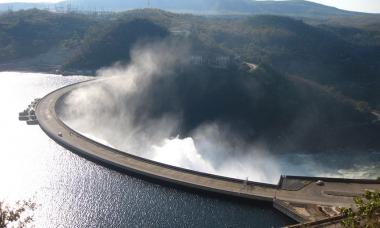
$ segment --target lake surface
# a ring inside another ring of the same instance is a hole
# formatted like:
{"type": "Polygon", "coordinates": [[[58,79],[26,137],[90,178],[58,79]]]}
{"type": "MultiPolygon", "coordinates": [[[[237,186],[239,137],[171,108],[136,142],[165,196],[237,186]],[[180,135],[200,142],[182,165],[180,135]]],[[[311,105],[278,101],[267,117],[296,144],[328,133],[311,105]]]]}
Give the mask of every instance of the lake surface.
{"type": "Polygon", "coordinates": [[[23,122],[18,121],[18,113],[26,108],[33,99],[42,97],[51,91],[60,87],[87,79],[81,76],[65,77],[45,74],[27,73],[1,72],[0,77],[0,104],[2,105],[0,115],[0,136],[2,149],[0,153],[0,199],[12,203],[18,200],[33,199],[38,205],[35,215],[35,227],[42,227],[273,227],[277,227],[291,223],[291,221],[270,207],[252,203],[240,202],[188,192],[152,183],[111,170],[88,161],[59,146],[53,141],[37,126],[28,126],[23,122]]]}

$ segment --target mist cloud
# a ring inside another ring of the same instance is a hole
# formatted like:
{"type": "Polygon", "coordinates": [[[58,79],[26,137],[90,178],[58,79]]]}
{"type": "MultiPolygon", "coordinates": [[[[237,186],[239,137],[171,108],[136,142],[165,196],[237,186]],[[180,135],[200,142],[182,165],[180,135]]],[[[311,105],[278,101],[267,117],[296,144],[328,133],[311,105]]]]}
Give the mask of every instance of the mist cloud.
{"type": "Polygon", "coordinates": [[[184,45],[174,45],[167,41],[146,45],[139,45],[131,51],[131,64],[125,65],[118,63],[108,68],[100,69],[97,73],[100,79],[92,85],[74,90],[66,99],[60,114],[63,119],[70,126],[82,133],[109,146],[140,156],[168,164],[195,170],[245,179],[247,177],[252,180],[271,182],[276,182],[280,174],[269,154],[262,148],[257,148],[237,140],[228,128],[218,123],[211,123],[203,124],[192,131],[190,137],[181,138],[176,135],[182,116],[178,114],[167,113],[156,118],[141,113],[140,109],[152,102],[146,97],[151,84],[163,77],[171,77],[176,68],[186,64],[183,57],[189,55],[188,50],[184,45]],[[235,156],[233,152],[245,150],[244,156],[235,156]]]}
{"type": "MultiPolygon", "coordinates": [[[[265,182],[276,183],[284,170],[290,170],[288,166],[296,167],[306,170],[311,170],[315,174],[330,175],[329,171],[324,171],[325,167],[317,163],[313,163],[313,159],[300,160],[292,164],[290,162],[284,163],[279,156],[274,156],[264,142],[243,140],[240,134],[236,134],[230,123],[219,120],[213,120],[202,122],[184,136],[179,134],[185,113],[181,110],[175,112],[165,111],[152,114],[155,110],[151,107],[166,107],[167,103],[176,104],[174,100],[152,99],[156,94],[152,89],[156,83],[173,83],[177,70],[187,64],[185,56],[190,56],[189,50],[186,45],[167,41],[150,44],[140,44],[131,51],[131,62],[126,65],[118,62],[111,67],[101,69],[97,72],[99,80],[90,85],[75,90],[67,96],[60,110],[61,118],[71,127],[89,137],[102,143],[126,152],[164,163],[194,170],[237,178],[265,182]],[[152,102],[162,102],[158,104],[152,102]]],[[[342,175],[353,175],[349,169],[341,169],[342,175]]],[[[181,95],[182,90],[175,94],[168,94],[165,98],[169,99],[173,96],[181,95]]],[[[165,85],[157,87],[163,90],[165,89],[165,85]]],[[[200,91],[189,91],[195,94],[200,91]]],[[[159,91],[160,95],[167,91],[159,91]]]]}

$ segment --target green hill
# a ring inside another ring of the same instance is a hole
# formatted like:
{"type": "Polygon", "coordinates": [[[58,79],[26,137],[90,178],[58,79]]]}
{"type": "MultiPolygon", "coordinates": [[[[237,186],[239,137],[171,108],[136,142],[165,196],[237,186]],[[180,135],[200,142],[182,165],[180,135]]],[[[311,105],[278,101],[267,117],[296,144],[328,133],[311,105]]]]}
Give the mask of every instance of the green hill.
{"type": "Polygon", "coordinates": [[[380,126],[373,124],[371,115],[363,110],[359,110],[356,104],[340,98],[333,93],[304,80],[282,75],[265,65],[261,65],[255,70],[248,71],[248,67],[238,66],[222,69],[207,67],[179,69],[169,76],[155,79],[143,92],[135,95],[132,102],[129,97],[128,103],[136,104],[134,124],[141,127],[148,123],[165,115],[180,117],[180,126],[172,133],[174,137],[178,135],[182,137],[192,136],[193,131],[204,124],[217,122],[238,138],[249,144],[253,142],[262,143],[277,151],[295,150],[314,151],[323,151],[342,148],[361,149],[378,148],[380,145],[377,139],[380,132],[380,126]]]}
{"type": "MultiPolygon", "coordinates": [[[[129,61],[129,52],[135,43],[166,38],[179,39],[185,44],[191,46],[191,51],[196,55],[219,55],[240,56],[241,60],[257,64],[263,63],[286,75],[297,76],[314,81],[324,86],[329,86],[354,99],[368,102],[372,108],[379,108],[380,92],[380,78],[380,30],[374,29],[372,19],[366,25],[362,20],[351,27],[337,25],[336,21],[330,25],[315,21],[306,23],[302,20],[276,16],[232,17],[204,17],[175,14],[157,10],[137,10],[103,16],[95,16],[76,14],[58,14],[36,10],[5,14],[0,17],[0,64],[14,61],[18,61],[28,57],[35,58],[39,55],[58,48],[62,53],[68,53],[64,61],[57,61],[54,65],[64,65],[64,68],[76,70],[87,69],[95,70],[101,67],[110,65],[116,61],[129,61]],[[174,35],[172,31],[184,31],[190,34],[185,37],[174,35]]],[[[43,63],[45,57],[38,57],[39,61],[43,63]]]]}
{"type": "Polygon", "coordinates": [[[332,148],[380,148],[378,138],[380,130],[369,112],[380,107],[380,32],[370,24],[340,25],[335,22],[330,24],[313,21],[266,15],[249,17],[205,17],[176,14],[158,10],[138,10],[106,15],[58,14],[45,11],[32,10],[0,15],[0,68],[8,70],[7,64],[14,64],[17,71],[20,62],[23,67],[35,66],[24,59],[35,60],[39,63],[52,62],[62,69],[77,72],[93,70],[119,62],[129,63],[131,49],[137,44],[154,42],[158,40],[173,41],[169,43],[177,48],[188,47],[188,55],[181,57],[188,60],[192,58],[204,60],[201,64],[188,61],[188,65],[179,65],[172,77],[167,77],[153,84],[145,98],[152,101],[141,104],[139,116],[159,116],[165,113],[183,114],[183,121],[175,133],[184,136],[190,135],[197,126],[214,121],[226,123],[237,134],[249,141],[262,140],[275,147],[292,149],[297,148],[321,150],[332,148]],[[227,57],[229,64],[220,68],[212,60],[218,57],[227,57]],[[258,69],[249,71],[244,62],[258,65],[258,69]],[[52,57],[61,56],[54,62],[52,57]]]}
{"type": "Polygon", "coordinates": [[[376,31],[369,31],[364,29],[341,27],[326,25],[313,26],[292,18],[273,16],[256,16],[241,20],[207,21],[197,27],[203,39],[210,43],[216,43],[222,48],[230,51],[239,55],[249,62],[268,64],[278,71],[288,75],[300,76],[307,79],[313,80],[323,85],[329,85],[338,89],[348,96],[361,100],[365,100],[377,107],[380,96],[379,88],[380,56],[380,33],[376,31]]]}
{"type": "Polygon", "coordinates": [[[34,10],[29,10],[27,11],[20,11],[16,13],[9,13],[0,15],[0,62],[8,62],[12,60],[28,57],[32,57],[45,52],[60,45],[66,45],[78,43],[78,45],[90,26],[93,25],[95,20],[83,15],[77,15],[55,14],[46,11],[34,10]]]}
{"type": "Polygon", "coordinates": [[[174,1],[170,0],[152,0],[148,1],[136,0],[109,0],[105,1],[101,0],[67,0],[55,4],[31,3],[10,3],[0,4],[0,11],[27,9],[37,8],[42,9],[50,8],[51,9],[62,9],[82,11],[94,10],[95,9],[120,12],[121,11],[143,8],[153,8],[175,12],[189,12],[199,14],[218,14],[251,15],[261,15],[265,14],[302,17],[319,18],[334,17],[357,16],[369,16],[369,14],[347,11],[307,1],[299,0],[275,1],[234,0],[178,0],[174,1]]]}
{"type": "Polygon", "coordinates": [[[23,57],[32,56],[46,52],[52,48],[62,45],[76,52],[74,58],[67,59],[67,67],[74,68],[96,68],[100,66],[109,65],[116,61],[127,60],[131,46],[141,39],[158,39],[169,36],[172,29],[185,29],[191,34],[187,41],[194,44],[194,48],[216,52],[221,52],[239,56],[245,61],[256,63],[264,63],[271,66],[280,72],[291,75],[295,75],[310,79],[322,84],[336,87],[344,93],[357,99],[368,101],[376,106],[372,100],[374,94],[377,101],[379,97],[377,90],[379,78],[380,64],[380,30],[374,30],[371,22],[362,28],[332,25],[311,25],[299,20],[286,17],[268,16],[240,17],[236,18],[214,17],[197,17],[189,15],[179,15],[157,10],[137,10],[103,17],[87,16],[79,14],[57,14],[36,10],[5,14],[0,17],[0,61],[5,62],[23,57]],[[372,87],[372,91],[368,94],[367,86],[372,87]]]}
{"type": "Polygon", "coordinates": [[[84,40],[84,44],[81,48],[81,50],[76,56],[69,60],[65,66],[67,68],[76,68],[97,69],[102,67],[111,65],[118,61],[128,62],[130,59],[130,52],[133,46],[137,44],[137,42],[153,42],[158,39],[162,39],[168,36],[169,32],[164,28],[148,20],[142,19],[136,19],[132,20],[114,22],[109,26],[94,30],[87,35],[84,40]]]}

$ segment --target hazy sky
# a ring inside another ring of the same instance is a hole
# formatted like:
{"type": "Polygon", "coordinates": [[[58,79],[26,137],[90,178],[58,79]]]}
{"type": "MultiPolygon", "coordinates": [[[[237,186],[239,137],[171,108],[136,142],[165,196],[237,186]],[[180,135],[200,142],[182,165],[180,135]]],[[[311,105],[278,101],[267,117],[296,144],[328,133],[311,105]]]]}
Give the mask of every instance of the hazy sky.
{"type": "MultiPolygon", "coordinates": [[[[376,13],[380,13],[380,0],[309,0],[315,2],[316,2],[327,5],[333,6],[339,8],[348,10],[357,11],[376,13]]],[[[60,0],[0,0],[0,3],[11,2],[57,2],[60,0]]]]}
{"type": "Polygon", "coordinates": [[[358,11],[374,13],[380,13],[380,0],[311,0],[314,2],[332,6],[343,9],[354,11],[358,11]]]}

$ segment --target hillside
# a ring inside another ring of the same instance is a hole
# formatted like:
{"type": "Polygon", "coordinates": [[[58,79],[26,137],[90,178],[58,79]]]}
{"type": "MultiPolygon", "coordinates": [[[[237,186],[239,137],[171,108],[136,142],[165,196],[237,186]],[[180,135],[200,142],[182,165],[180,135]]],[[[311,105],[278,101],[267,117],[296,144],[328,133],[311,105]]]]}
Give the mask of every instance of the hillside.
{"type": "Polygon", "coordinates": [[[176,14],[158,10],[137,10],[102,16],[96,16],[77,14],[57,14],[46,11],[31,10],[5,14],[0,17],[0,63],[3,69],[17,69],[17,65],[24,67],[42,65],[62,66],[66,69],[79,70],[95,70],[118,61],[128,62],[130,49],[138,42],[166,38],[179,40],[181,46],[188,45],[193,56],[206,56],[211,53],[215,56],[238,56],[241,60],[257,64],[263,63],[286,75],[302,77],[332,88],[351,98],[368,102],[372,108],[379,108],[380,92],[380,81],[378,73],[380,69],[380,30],[373,29],[372,19],[368,24],[352,27],[333,24],[313,23],[287,17],[272,16],[264,15],[260,16],[231,18],[221,17],[205,17],[176,14]],[[181,31],[188,35],[174,34],[173,31],[181,31]],[[7,68],[7,64],[13,66],[7,68]]]}
{"type": "Polygon", "coordinates": [[[101,9],[117,11],[140,8],[154,8],[172,11],[190,12],[199,14],[206,13],[233,14],[267,14],[282,15],[295,16],[316,17],[356,15],[356,13],[340,10],[335,8],[322,5],[305,1],[296,0],[288,1],[261,1],[239,0],[194,0],[190,1],[184,0],[178,0],[174,1],[166,0],[153,0],[147,1],[133,0],[127,1],[113,0],[109,1],[93,0],[75,0],[70,2],[71,4],[80,8],[96,7],[101,9]]]}
{"type": "Polygon", "coordinates": [[[35,3],[31,3],[19,1],[20,2],[8,3],[0,3],[0,13],[10,11],[15,11],[33,9],[45,9],[50,7],[54,8],[54,4],[35,3]]]}
{"type": "Polygon", "coordinates": [[[128,61],[128,56],[131,45],[137,39],[138,33],[133,32],[129,35],[128,31],[134,31],[129,21],[136,19],[148,20],[163,32],[159,37],[153,34],[156,30],[152,28],[152,33],[146,32],[149,36],[163,38],[169,36],[169,31],[175,29],[188,31],[190,36],[181,37],[170,35],[171,39],[181,39],[181,46],[186,45],[191,46],[192,54],[206,56],[210,53],[214,55],[240,56],[243,61],[266,64],[287,75],[299,76],[336,89],[349,97],[368,102],[374,109],[379,105],[380,95],[380,81],[378,73],[380,69],[380,31],[371,31],[364,29],[345,27],[341,27],[334,25],[319,25],[313,26],[302,21],[286,17],[272,16],[264,16],[245,17],[236,19],[222,18],[205,18],[174,14],[156,10],[138,10],[120,14],[115,22],[106,23],[106,28],[99,26],[85,38],[80,54],[66,63],[66,68],[73,68],[81,66],[87,68],[97,68],[109,65],[113,62],[120,61],[128,61]],[[93,65],[84,63],[98,60],[98,64],[93,65]],[[108,44],[120,45],[107,47],[108,44]],[[114,51],[100,51],[101,49],[114,51]],[[123,32],[119,31],[123,27],[123,32]]]}
{"type": "MultiPolygon", "coordinates": [[[[172,137],[196,137],[198,129],[216,123],[222,128],[220,134],[227,133],[240,141],[240,146],[256,144],[264,145],[274,152],[302,151],[309,152],[320,152],[339,149],[352,150],[364,150],[380,147],[380,143],[377,139],[380,132],[380,126],[372,123],[372,116],[367,112],[358,110],[356,106],[305,80],[285,76],[276,72],[268,66],[260,65],[253,71],[243,65],[232,66],[226,69],[221,69],[210,67],[177,66],[175,69],[161,77],[154,77],[148,86],[131,94],[121,95],[117,97],[118,102],[109,102],[105,111],[102,105],[90,111],[97,115],[85,114],[91,116],[92,120],[99,123],[99,127],[106,126],[114,126],[116,132],[123,131],[126,123],[131,131],[142,132],[150,132],[155,121],[171,117],[179,121],[178,125],[170,131],[172,137]],[[112,115],[121,116],[129,112],[127,123],[120,122],[116,127],[114,120],[106,118],[109,114],[107,110],[113,110],[112,115]]],[[[105,92],[104,96],[114,97],[111,84],[103,84],[101,90],[105,92]]],[[[83,110],[69,117],[73,119],[80,119],[84,115],[83,110]]],[[[241,153],[239,150],[232,153],[241,153]]]]}
{"type": "Polygon", "coordinates": [[[304,17],[318,18],[335,17],[368,15],[370,14],[359,13],[341,10],[336,8],[301,0],[275,1],[234,0],[178,0],[174,1],[168,0],[152,0],[148,1],[134,0],[123,1],[121,0],[110,0],[106,1],[100,0],[67,0],[54,4],[32,3],[8,3],[0,4],[0,11],[28,9],[36,8],[39,9],[44,9],[78,11],[92,11],[96,9],[103,11],[114,11],[118,12],[132,9],[153,8],[175,12],[186,12],[198,14],[230,14],[261,15],[265,14],[304,17]]]}
{"type": "Polygon", "coordinates": [[[264,15],[245,17],[206,17],[176,14],[158,10],[137,10],[107,15],[59,14],[37,10],[31,10],[0,15],[0,69],[11,70],[34,70],[36,65],[47,65],[36,70],[43,71],[50,69],[78,73],[95,71],[100,68],[110,66],[116,62],[129,63],[132,49],[138,45],[164,41],[171,45],[171,49],[187,49],[187,55],[178,57],[187,63],[179,66],[169,81],[161,81],[154,84],[146,98],[152,101],[141,105],[142,116],[166,113],[184,114],[182,124],[176,133],[184,137],[190,134],[196,127],[208,122],[222,121],[232,126],[237,133],[248,140],[262,140],[275,147],[284,148],[323,149],[344,147],[353,148],[378,148],[379,125],[375,123],[370,111],[380,109],[380,37],[380,31],[364,25],[350,27],[336,24],[324,24],[285,17],[264,15]],[[260,66],[255,70],[249,71],[244,62],[260,66]],[[217,58],[228,61],[228,65],[218,64],[217,58]]]}
{"type": "Polygon", "coordinates": [[[20,11],[16,13],[9,13],[0,16],[0,62],[4,63],[22,58],[31,57],[47,52],[53,48],[57,48],[57,47],[74,45],[82,39],[88,28],[94,24],[95,20],[91,19],[86,16],[82,15],[53,14],[46,11],[34,10],[27,11],[20,11]]]}
{"type": "Polygon", "coordinates": [[[111,65],[118,61],[128,62],[130,59],[130,51],[137,42],[147,42],[145,43],[153,42],[158,39],[162,39],[170,34],[165,28],[164,28],[148,20],[140,19],[128,21],[120,21],[101,29],[97,29],[89,33],[84,40],[84,44],[82,48],[81,52],[68,61],[65,65],[66,68],[72,68],[76,69],[80,68],[91,69],[98,69],[102,67],[111,65]]]}
{"type": "Polygon", "coordinates": [[[284,17],[270,16],[256,16],[242,21],[221,23],[207,22],[199,29],[209,39],[223,47],[241,55],[249,61],[267,63],[279,71],[291,75],[298,75],[318,82],[325,85],[336,87],[347,95],[358,99],[376,101],[380,96],[378,89],[380,86],[379,82],[380,62],[380,47],[379,32],[368,32],[364,30],[345,27],[317,26],[311,26],[301,21],[284,17]],[[372,99],[375,94],[376,99],[372,99]]]}

